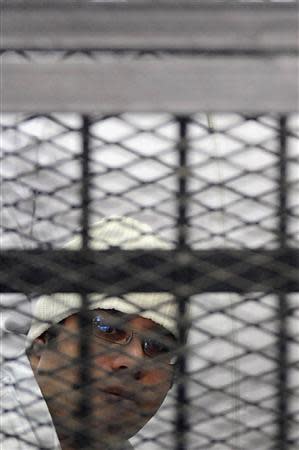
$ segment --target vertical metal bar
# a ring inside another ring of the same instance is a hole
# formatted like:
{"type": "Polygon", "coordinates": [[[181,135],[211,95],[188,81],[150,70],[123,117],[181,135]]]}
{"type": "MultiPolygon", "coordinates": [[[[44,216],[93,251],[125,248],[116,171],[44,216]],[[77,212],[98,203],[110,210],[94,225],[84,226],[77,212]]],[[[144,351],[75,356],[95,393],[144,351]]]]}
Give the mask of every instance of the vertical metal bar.
{"type": "MultiPolygon", "coordinates": [[[[80,422],[80,429],[74,434],[74,448],[82,450],[90,450],[93,446],[91,428],[91,414],[92,412],[90,398],[91,400],[90,383],[91,379],[90,374],[90,344],[88,335],[85,331],[88,324],[89,317],[88,296],[85,294],[81,294],[81,310],[79,316],[80,340],[80,355],[79,359],[80,377],[79,383],[81,387],[81,394],[77,412],[80,422]]],[[[81,205],[82,211],[81,222],[82,228],[81,235],[82,243],[81,241],[82,250],[88,249],[89,245],[89,214],[90,192],[90,178],[89,165],[90,155],[89,134],[90,120],[88,116],[82,116],[82,178],[81,205]]]]}
{"type": "MultiPolygon", "coordinates": [[[[188,413],[187,376],[187,356],[186,352],[187,332],[187,312],[188,298],[184,291],[184,286],[178,285],[175,293],[178,303],[178,318],[177,316],[179,346],[180,350],[177,365],[178,374],[177,385],[176,433],[176,450],[188,450],[187,434],[189,428],[188,413]]],[[[184,277],[184,267],[188,261],[188,187],[187,189],[188,181],[188,126],[189,118],[185,117],[178,117],[179,131],[179,143],[178,147],[179,157],[178,182],[177,203],[177,240],[179,257],[177,263],[183,279],[187,279],[186,273],[184,277]]]]}
{"type": "Polygon", "coordinates": [[[287,200],[288,188],[287,164],[288,166],[287,143],[287,118],[284,116],[282,116],[279,121],[279,131],[280,129],[279,138],[280,155],[279,162],[279,244],[283,249],[287,244],[288,210],[287,200]]]}
{"type": "Polygon", "coordinates": [[[81,218],[82,224],[82,249],[87,249],[89,245],[89,214],[90,192],[90,180],[89,165],[90,155],[89,134],[90,120],[88,116],[83,116],[82,119],[82,214],[81,218]]]}
{"type": "MultiPolygon", "coordinates": [[[[278,297],[279,330],[278,353],[278,360],[279,364],[278,373],[278,410],[277,449],[282,450],[288,450],[288,444],[289,419],[288,400],[288,327],[288,298],[286,292],[280,292],[278,297]]],[[[279,137],[280,141],[279,176],[279,230],[278,239],[280,248],[284,248],[287,246],[288,234],[288,177],[287,168],[288,164],[287,143],[287,118],[283,116],[279,121],[280,134],[279,137]]]]}

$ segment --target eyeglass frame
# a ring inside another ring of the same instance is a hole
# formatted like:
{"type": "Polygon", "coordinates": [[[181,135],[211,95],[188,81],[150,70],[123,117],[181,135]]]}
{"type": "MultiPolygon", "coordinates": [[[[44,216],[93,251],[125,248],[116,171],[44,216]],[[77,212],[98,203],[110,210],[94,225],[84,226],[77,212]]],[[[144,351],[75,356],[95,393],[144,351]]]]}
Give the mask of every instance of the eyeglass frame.
{"type": "MultiPolygon", "coordinates": [[[[145,344],[145,339],[141,337],[143,333],[139,331],[131,329],[129,334],[129,338],[124,343],[118,342],[114,342],[102,336],[100,336],[94,332],[94,328],[92,325],[92,334],[99,339],[103,341],[122,346],[128,345],[132,340],[134,335],[138,335],[141,339],[142,345],[142,349],[144,354],[153,360],[162,362],[163,354],[156,356],[152,357],[146,353],[144,348],[145,344]]],[[[45,331],[46,336],[47,334],[48,341],[54,341],[57,337],[59,333],[59,329],[64,328],[63,325],[66,319],[62,319],[59,323],[55,324],[45,331]]],[[[112,310],[114,315],[116,315],[116,319],[112,318],[115,322],[114,325],[125,320],[120,319],[120,315],[126,314],[121,312],[116,310],[112,310]]],[[[173,347],[177,344],[177,340],[173,334],[169,332],[164,333],[164,337],[170,339],[172,342],[173,347]]],[[[174,362],[167,363],[167,365],[176,366],[177,353],[178,349],[169,352],[174,360],[174,362]]],[[[126,322],[135,318],[139,316],[135,314],[127,314],[130,317],[125,319],[126,322]]],[[[108,314],[112,315],[110,310],[101,310],[101,313],[108,314]]],[[[156,331],[150,331],[150,334],[155,335],[160,334],[156,331]]],[[[97,310],[89,310],[88,313],[93,313],[97,310]]],[[[92,321],[96,318],[95,317],[91,317],[92,321]]],[[[125,329],[121,331],[128,332],[125,329]]],[[[73,333],[76,335],[77,337],[77,333],[73,333]]],[[[99,311],[97,314],[100,315],[99,311]]],[[[71,331],[70,334],[73,334],[71,331]]]]}
{"type": "MultiPolygon", "coordinates": [[[[164,358],[166,353],[173,356],[171,357],[175,360],[167,363],[168,365],[175,366],[176,364],[176,356],[174,350],[169,350],[169,351],[156,356],[152,356],[147,352],[145,348],[146,344],[149,340],[157,342],[161,342],[156,338],[151,338],[147,336],[143,336],[143,332],[132,329],[120,328],[120,330],[126,333],[125,342],[119,342],[111,340],[107,337],[103,336],[99,336],[96,332],[94,326],[92,326],[93,335],[102,341],[109,342],[107,343],[123,346],[130,344],[134,336],[134,335],[138,336],[142,344],[142,349],[144,354],[150,358],[155,361],[162,361],[164,358]]],[[[100,314],[99,311],[92,319],[93,324],[96,318],[104,312],[104,316],[107,313],[111,315],[116,314],[116,318],[112,317],[107,318],[108,322],[110,320],[107,325],[111,326],[114,328],[125,321],[126,322],[136,317],[136,314],[129,315],[129,317],[124,320],[120,318],[121,312],[117,311],[113,311],[113,314],[112,314],[106,310],[102,310],[100,314]],[[111,325],[111,319],[113,323],[111,325]]],[[[171,341],[171,347],[175,347],[176,343],[176,339],[172,333],[168,332],[162,336],[171,341]]],[[[160,333],[157,331],[150,331],[149,333],[156,336],[160,333]]],[[[165,343],[161,343],[166,347],[169,347],[165,343]]]]}

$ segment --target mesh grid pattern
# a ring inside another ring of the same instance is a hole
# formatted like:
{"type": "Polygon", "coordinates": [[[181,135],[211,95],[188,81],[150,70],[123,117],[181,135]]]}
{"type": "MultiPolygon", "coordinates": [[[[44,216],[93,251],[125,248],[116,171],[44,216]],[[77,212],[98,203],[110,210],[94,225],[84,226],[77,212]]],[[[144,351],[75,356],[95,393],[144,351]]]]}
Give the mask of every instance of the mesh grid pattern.
{"type": "MultiPolygon", "coordinates": [[[[277,298],[271,293],[244,295],[230,294],[201,294],[191,299],[192,325],[189,339],[188,396],[190,415],[190,449],[272,449],[275,444],[278,317],[277,298]]],[[[198,114],[190,117],[189,140],[190,145],[189,166],[189,243],[193,249],[226,248],[275,248],[278,244],[277,234],[278,212],[279,125],[278,118],[273,116],[249,117],[241,115],[198,114]]],[[[81,118],[77,115],[54,114],[47,116],[5,115],[2,120],[2,172],[4,176],[3,194],[2,248],[59,248],[77,231],[80,221],[80,186],[81,118]]],[[[138,115],[134,114],[121,114],[113,116],[95,116],[91,118],[90,135],[91,157],[91,223],[115,213],[130,216],[151,224],[162,237],[174,245],[176,237],[176,189],[178,126],[176,117],[165,114],[138,115]]],[[[134,438],[137,449],[173,448],[174,442],[171,423],[174,419],[175,395],[173,390],[156,418],[134,438]]],[[[296,247],[298,243],[298,136],[297,115],[289,118],[290,202],[288,244],[296,247]]],[[[298,342],[297,324],[298,295],[291,296],[290,328],[293,334],[290,343],[290,378],[292,421],[290,448],[295,449],[297,440],[298,342]]],[[[17,306],[22,312],[22,300],[17,306]]]]}
{"type": "MultiPolygon", "coordinates": [[[[277,247],[277,210],[278,148],[277,144],[279,126],[277,118],[269,116],[255,118],[238,115],[203,115],[193,116],[190,127],[190,218],[190,242],[194,248],[208,248],[212,246],[248,247],[253,248],[261,246],[272,248],[277,247]]],[[[81,121],[79,115],[58,115],[44,116],[4,116],[2,126],[3,150],[2,167],[5,182],[3,196],[5,200],[3,248],[9,248],[12,237],[22,236],[22,245],[36,246],[39,242],[63,243],[79,225],[80,202],[79,198],[80,178],[80,133],[81,121]]],[[[157,230],[168,240],[174,240],[173,230],[176,218],[175,199],[177,159],[176,148],[178,133],[175,118],[169,115],[123,115],[109,117],[93,117],[90,136],[92,152],[92,198],[91,213],[93,221],[114,213],[145,219],[151,224],[159,223],[157,230]]],[[[290,121],[289,151],[290,214],[290,229],[287,244],[296,246],[298,242],[298,200],[298,130],[296,126],[297,118],[294,114],[290,121]]]]}
{"type": "MultiPolygon", "coordinates": [[[[299,381],[299,293],[282,281],[290,274],[295,279],[292,261],[282,264],[277,281],[272,274],[263,289],[248,289],[249,284],[275,262],[268,252],[284,248],[298,250],[299,232],[299,115],[291,113],[285,118],[270,112],[260,115],[206,113],[202,111],[185,117],[167,113],[142,114],[121,112],[111,115],[93,114],[86,118],[78,114],[54,113],[46,114],[1,114],[1,250],[5,257],[10,250],[59,251],[72,237],[82,235],[82,172],[84,139],[88,139],[89,155],[89,224],[112,215],[128,216],[150,225],[170,246],[188,253],[207,251],[211,258],[194,267],[189,287],[190,273],[179,275],[186,261],[172,258],[172,254],[159,260],[159,270],[142,266],[142,259],[126,259],[126,254],[107,255],[107,276],[114,270],[120,278],[114,289],[130,290],[139,276],[139,284],[157,283],[157,289],[172,290],[190,305],[185,322],[177,321],[179,330],[189,330],[186,345],[182,336],[177,349],[179,363],[177,380],[157,414],[131,440],[135,450],[175,449],[180,450],[274,450],[296,450],[299,442],[299,416],[298,403],[299,381]],[[225,251],[259,252],[267,258],[255,265],[251,278],[242,272],[246,256],[237,256],[228,269],[217,258],[219,248],[225,251]],[[284,443],[279,442],[281,429],[288,430],[284,443]],[[286,158],[282,157],[282,138],[286,139],[286,158]],[[181,150],[186,151],[187,161],[182,169],[181,150]],[[179,178],[184,179],[186,192],[180,192],[179,178]],[[177,262],[177,279],[171,271],[177,262]],[[220,292],[219,283],[223,282],[226,292],[220,292]],[[182,121],[186,124],[186,137],[182,132],[182,121]],[[288,198],[283,206],[281,190],[288,198]],[[284,185],[282,171],[283,163],[286,167],[284,185]],[[234,279],[230,278],[230,271],[238,273],[234,279]],[[289,417],[283,417],[283,411],[288,411],[289,417]],[[206,280],[205,276],[210,270],[211,276],[206,280]],[[88,118],[88,129],[83,127],[88,118]]],[[[32,317],[30,303],[36,301],[36,288],[55,290],[63,276],[68,281],[78,279],[83,288],[101,285],[94,271],[86,269],[81,277],[75,265],[68,267],[61,261],[39,259],[40,255],[31,254],[27,261],[37,274],[36,278],[27,273],[21,260],[17,260],[5,280],[11,287],[1,297],[1,322],[26,333],[32,317]],[[39,280],[39,267],[42,263],[48,271],[47,279],[39,280]]],[[[8,422],[18,421],[17,439],[21,449],[31,439],[25,415],[39,406],[27,368],[19,353],[24,341],[24,335],[1,330],[1,357],[4,364],[16,361],[18,371],[26,374],[15,382],[23,397],[23,411],[15,404],[5,404],[5,396],[1,395],[1,406],[8,422]]],[[[78,51],[4,51],[0,51],[6,62],[52,62],[59,61],[92,63],[111,59],[168,58],[171,52],[127,51],[116,52],[78,51]]],[[[63,372],[59,369],[53,377],[61,383],[61,403],[73,393],[63,372]]],[[[31,423],[35,435],[43,434],[50,417],[34,414],[31,423]]],[[[74,433],[75,448],[82,448],[79,434],[74,433]]],[[[1,379],[1,389],[10,389],[6,379],[1,379]]],[[[86,364],[83,358],[80,367],[85,376],[86,364]]],[[[91,384],[90,398],[96,387],[91,384]]],[[[7,276],[2,262],[1,273],[7,276]]],[[[179,56],[184,62],[184,51],[179,56]]],[[[39,448],[35,443],[28,448],[39,448]]],[[[88,448],[98,448],[91,443],[88,448]]]]}

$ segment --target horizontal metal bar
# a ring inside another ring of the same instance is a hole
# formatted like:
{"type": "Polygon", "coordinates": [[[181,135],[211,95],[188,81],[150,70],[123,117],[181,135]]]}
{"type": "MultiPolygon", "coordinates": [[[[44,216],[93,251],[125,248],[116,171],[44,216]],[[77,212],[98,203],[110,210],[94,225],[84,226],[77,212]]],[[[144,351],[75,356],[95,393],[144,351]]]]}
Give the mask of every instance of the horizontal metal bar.
{"type": "Polygon", "coordinates": [[[1,5],[2,26],[1,37],[2,41],[1,45],[2,49],[115,49],[134,49],[147,50],[152,49],[187,50],[216,51],[225,50],[275,52],[288,52],[298,50],[298,9],[296,3],[272,3],[262,4],[250,2],[169,2],[140,2],[136,1],[111,3],[101,2],[17,2],[9,0],[1,5]]]}
{"type": "Polygon", "coordinates": [[[1,103],[2,111],[11,112],[76,112],[83,113],[100,112],[107,113],[124,112],[177,112],[182,114],[203,111],[258,113],[273,112],[289,113],[298,110],[298,60],[294,57],[257,58],[229,57],[192,57],[186,58],[172,57],[167,59],[106,61],[86,63],[69,63],[64,61],[53,63],[8,63],[2,62],[2,94],[1,103]]]}
{"type": "Polygon", "coordinates": [[[277,250],[267,250],[263,249],[253,250],[214,249],[202,251],[141,251],[126,251],[114,249],[105,251],[85,250],[78,251],[60,250],[43,251],[39,250],[7,250],[0,253],[0,291],[46,294],[57,292],[77,292],[81,293],[102,292],[113,295],[129,292],[145,292],[164,291],[177,292],[186,296],[204,292],[241,292],[257,291],[292,292],[299,291],[299,249],[286,248],[277,250]]]}

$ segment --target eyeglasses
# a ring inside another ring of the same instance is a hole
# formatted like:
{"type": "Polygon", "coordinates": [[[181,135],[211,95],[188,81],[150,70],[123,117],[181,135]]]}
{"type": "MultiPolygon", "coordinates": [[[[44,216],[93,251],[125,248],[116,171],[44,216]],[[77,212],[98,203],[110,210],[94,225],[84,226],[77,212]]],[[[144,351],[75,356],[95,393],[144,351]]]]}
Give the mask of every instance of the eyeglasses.
{"type": "Polygon", "coordinates": [[[174,353],[175,340],[165,333],[160,336],[160,332],[147,332],[147,334],[155,335],[145,337],[141,332],[128,328],[123,317],[104,312],[96,314],[93,318],[92,323],[93,335],[112,344],[125,345],[130,343],[134,335],[138,335],[141,341],[144,354],[150,358],[156,358],[173,366],[176,362],[176,357],[174,353]]]}

